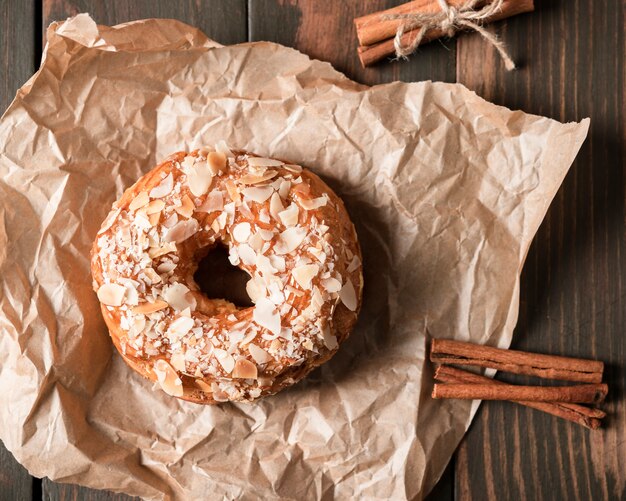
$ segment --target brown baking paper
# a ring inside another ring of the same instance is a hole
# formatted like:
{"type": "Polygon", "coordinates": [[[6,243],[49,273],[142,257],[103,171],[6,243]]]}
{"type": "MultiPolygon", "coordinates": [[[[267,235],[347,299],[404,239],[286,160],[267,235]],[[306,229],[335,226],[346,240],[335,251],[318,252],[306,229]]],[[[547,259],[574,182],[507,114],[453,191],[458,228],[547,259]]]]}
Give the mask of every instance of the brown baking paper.
{"type": "Polygon", "coordinates": [[[565,124],[492,105],[460,85],[437,83],[394,83],[370,88],[354,83],[325,63],[316,61],[292,49],[266,42],[220,47],[197,30],[175,21],[145,20],[110,28],[97,25],[85,14],[49,28],[48,44],[40,70],[20,91],[0,123],[0,400],[0,438],[33,475],[157,499],[237,498],[242,499],[413,499],[423,497],[435,484],[469,424],[476,406],[464,401],[431,401],[432,369],[425,356],[429,336],[508,346],[517,317],[520,269],[534,234],[586,135],[589,122],[565,124]],[[342,196],[355,223],[364,253],[365,299],[357,328],[331,361],[295,387],[257,403],[205,407],[173,399],[130,370],[114,352],[91,285],[88,250],[112,202],[141,175],[172,152],[215,143],[222,138],[231,146],[304,164],[323,176],[342,196]]]}

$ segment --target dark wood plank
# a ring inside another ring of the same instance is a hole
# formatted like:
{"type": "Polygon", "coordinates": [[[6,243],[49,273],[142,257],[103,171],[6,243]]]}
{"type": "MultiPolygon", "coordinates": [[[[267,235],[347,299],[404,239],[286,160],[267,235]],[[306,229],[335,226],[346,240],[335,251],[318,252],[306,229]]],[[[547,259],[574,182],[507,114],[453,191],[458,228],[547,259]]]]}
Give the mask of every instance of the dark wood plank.
{"type": "Polygon", "coordinates": [[[531,248],[522,276],[520,318],[513,347],[535,351],[603,359],[608,365],[605,379],[610,384],[611,394],[605,408],[611,416],[604,431],[592,432],[531,410],[504,403],[485,403],[458,451],[456,467],[456,499],[626,499],[626,405],[623,395],[626,379],[622,364],[626,358],[625,317],[626,279],[626,242],[624,122],[626,118],[624,104],[624,3],[619,0],[600,3],[590,0],[555,0],[536,2],[537,12],[510,19],[496,27],[523,68],[508,74],[496,56],[477,36],[465,35],[457,41],[458,80],[493,102],[566,121],[591,117],[591,133],[549,211],[531,248]]]}
{"type": "Polygon", "coordinates": [[[293,0],[289,2],[278,0],[255,0],[250,2],[249,30],[251,41],[263,40],[270,41],[293,47],[314,58],[330,62],[334,67],[352,79],[368,85],[398,80],[405,81],[436,80],[453,82],[455,78],[455,43],[453,39],[444,43],[436,42],[424,46],[407,62],[382,63],[372,68],[364,69],[360,66],[356,50],[358,45],[353,20],[356,17],[400,4],[401,0],[342,1],[326,0],[293,0]]]}
{"type": "MultiPolygon", "coordinates": [[[[14,97],[17,90],[32,74],[35,68],[35,9],[32,3],[24,3],[18,0],[8,0],[0,3],[0,113],[4,112],[14,97]]],[[[28,473],[13,457],[0,441],[0,501],[30,499],[32,495],[33,480],[28,473]]]]}
{"type": "Polygon", "coordinates": [[[192,25],[200,29],[211,38],[222,44],[233,44],[247,41],[247,9],[246,0],[204,0],[200,1],[188,0],[167,1],[145,0],[135,0],[131,2],[124,0],[109,0],[105,2],[97,0],[43,0],[43,24],[44,30],[52,21],[63,20],[69,17],[82,12],[89,12],[98,24],[112,25],[139,19],[152,18],[167,18],[176,19],[192,25]]]}
{"type": "MultiPolygon", "coordinates": [[[[97,0],[44,0],[42,26],[43,32],[52,21],[61,20],[81,12],[89,12],[98,24],[112,25],[138,19],[155,17],[177,19],[197,27],[214,40],[224,44],[238,43],[247,41],[247,9],[246,0],[212,0],[196,1],[192,0],[176,1],[137,0],[130,2],[123,0],[115,0],[104,2],[97,0]]],[[[136,498],[110,492],[90,489],[74,485],[60,484],[44,479],[42,483],[43,499],[53,501],[61,500],[102,501],[128,501],[136,498]]]]}

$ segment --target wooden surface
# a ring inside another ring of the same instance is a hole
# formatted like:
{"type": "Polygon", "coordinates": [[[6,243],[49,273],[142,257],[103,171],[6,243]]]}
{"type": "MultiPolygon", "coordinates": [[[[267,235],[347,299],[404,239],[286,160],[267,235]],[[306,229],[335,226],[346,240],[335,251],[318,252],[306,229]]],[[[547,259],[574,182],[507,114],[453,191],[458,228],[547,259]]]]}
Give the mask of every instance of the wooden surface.
{"type": "MultiPolygon", "coordinates": [[[[520,319],[513,346],[520,349],[602,359],[608,364],[607,377],[611,390],[605,409],[612,415],[604,431],[594,432],[509,403],[489,402],[483,405],[442,480],[429,498],[438,500],[499,499],[626,499],[626,401],[623,396],[626,379],[626,299],[625,122],[624,84],[626,48],[624,38],[624,0],[536,0],[536,12],[503,21],[495,26],[521,68],[508,74],[492,50],[475,34],[462,34],[455,40],[423,46],[410,62],[386,63],[364,71],[358,64],[352,17],[395,5],[401,1],[263,0],[108,1],[88,0],[49,0],[29,2],[0,0],[0,108],[4,109],[33,70],[40,53],[43,29],[52,21],[61,20],[78,12],[90,12],[99,23],[112,24],[145,17],[172,17],[197,26],[214,39],[225,44],[249,40],[272,40],[295,48],[329,62],[355,80],[368,84],[394,81],[436,80],[461,82],[492,102],[565,121],[591,117],[591,132],[534,241],[522,274],[520,319]]],[[[93,500],[128,500],[124,496],[30,478],[5,450],[0,450],[0,499],[93,500]]]]}

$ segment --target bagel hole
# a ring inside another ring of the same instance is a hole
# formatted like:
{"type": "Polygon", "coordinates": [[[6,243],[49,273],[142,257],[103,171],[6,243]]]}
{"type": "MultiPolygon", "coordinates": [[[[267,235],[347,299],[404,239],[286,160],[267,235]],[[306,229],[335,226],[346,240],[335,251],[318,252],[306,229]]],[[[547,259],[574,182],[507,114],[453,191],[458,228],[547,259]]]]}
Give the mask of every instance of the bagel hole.
{"type": "Polygon", "coordinates": [[[194,279],[196,283],[207,297],[213,299],[224,299],[234,304],[238,307],[243,308],[254,306],[246,290],[246,284],[250,278],[246,272],[232,265],[228,259],[228,251],[226,247],[222,245],[216,245],[205,257],[200,260],[198,268],[194,275],[194,279]]]}

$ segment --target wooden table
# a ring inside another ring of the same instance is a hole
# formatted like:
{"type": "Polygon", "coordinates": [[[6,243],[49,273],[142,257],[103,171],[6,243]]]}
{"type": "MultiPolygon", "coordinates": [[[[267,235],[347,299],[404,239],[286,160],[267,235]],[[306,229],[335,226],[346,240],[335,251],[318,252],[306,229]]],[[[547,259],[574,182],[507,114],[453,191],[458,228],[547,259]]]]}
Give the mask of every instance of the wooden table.
{"type": "MultiPolygon", "coordinates": [[[[605,409],[612,415],[603,431],[593,432],[523,407],[493,401],[483,405],[431,499],[626,499],[626,400],[622,395],[626,381],[626,233],[625,190],[626,170],[624,78],[625,74],[625,2],[618,0],[535,0],[536,12],[494,24],[522,69],[507,74],[494,52],[476,34],[462,34],[455,40],[425,46],[408,62],[385,64],[363,71],[358,63],[352,17],[400,3],[392,0],[289,0],[129,0],[34,0],[0,0],[0,108],[6,109],[15,92],[38,67],[47,24],[81,12],[90,12],[97,22],[109,25],[146,17],[176,18],[198,27],[215,40],[225,44],[259,40],[277,41],[329,62],[358,82],[373,84],[398,80],[433,80],[459,82],[497,104],[566,121],[592,117],[590,134],[548,213],[531,248],[522,277],[520,319],[513,344],[517,348],[583,357],[596,357],[605,361],[611,393],[605,409]]],[[[0,500],[131,499],[125,496],[31,478],[6,450],[0,449],[0,500]]]]}

